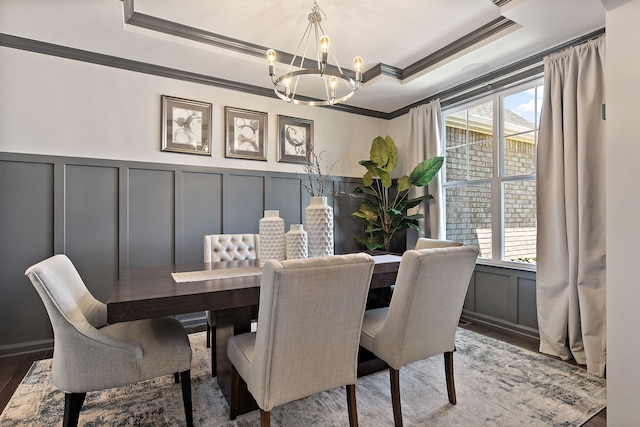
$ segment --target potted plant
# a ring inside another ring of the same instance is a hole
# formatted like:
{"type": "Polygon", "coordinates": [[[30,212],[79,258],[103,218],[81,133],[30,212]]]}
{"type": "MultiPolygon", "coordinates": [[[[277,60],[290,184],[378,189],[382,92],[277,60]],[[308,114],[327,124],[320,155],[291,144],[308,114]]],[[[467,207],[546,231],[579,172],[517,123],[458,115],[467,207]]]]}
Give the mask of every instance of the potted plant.
{"type": "Polygon", "coordinates": [[[417,206],[424,201],[433,198],[428,194],[414,198],[409,198],[410,191],[415,187],[422,187],[430,183],[439,171],[443,163],[443,157],[432,157],[416,165],[409,176],[404,175],[394,182],[391,177],[391,172],[396,168],[398,160],[398,151],[392,138],[387,135],[385,139],[379,136],[374,139],[371,146],[369,160],[362,160],[358,163],[368,169],[363,178],[362,185],[353,192],[363,198],[360,209],[352,214],[362,219],[366,227],[366,237],[356,239],[370,250],[381,249],[389,251],[392,238],[398,233],[407,229],[420,230],[418,220],[425,216],[421,214],[407,215],[407,210],[417,206]]]}

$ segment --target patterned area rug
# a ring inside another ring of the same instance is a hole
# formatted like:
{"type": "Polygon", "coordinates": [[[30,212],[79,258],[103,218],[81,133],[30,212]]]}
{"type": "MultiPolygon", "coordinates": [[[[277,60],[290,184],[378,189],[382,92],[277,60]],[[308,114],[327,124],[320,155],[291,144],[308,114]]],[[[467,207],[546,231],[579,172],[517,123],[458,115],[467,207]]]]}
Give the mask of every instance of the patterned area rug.
{"type": "MultiPolygon", "coordinates": [[[[455,376],[458,405],[450,405],[447,398],[442,355],[401,368],[401,388],[404,423],[408,426],[578,426],[606,406],[605,380],[587,374],[585,370],[460,328],[456,337],[457,351],[454,356],[455,376]]],[[[180,386],[173,383],[173,376],[167,376],[135,385],[88,394],[81,413],[80,426],[177,426],[185,424],[180,386]]],[[[0,426],[49,426],[62,424],[64,395],[50,384],[50,359],[34,363],[0,417],[0,426]]],[[[190,335],[193,350],[192,383],[195,425],[200,426],[259,426],[259,415],[257,411],[240,416],[233,422],[228,421],[228,406],[215,381],[209,374],[210,365],[204,332],[190,335]]],[[[343,388],[323,393],[276,408],[272,412],[272,426],[348,426],[345,392],[343,388]]],[[[393,426],[393,420],[387,371],[359,378],[356,387],[360,426],[393,426]]]]}

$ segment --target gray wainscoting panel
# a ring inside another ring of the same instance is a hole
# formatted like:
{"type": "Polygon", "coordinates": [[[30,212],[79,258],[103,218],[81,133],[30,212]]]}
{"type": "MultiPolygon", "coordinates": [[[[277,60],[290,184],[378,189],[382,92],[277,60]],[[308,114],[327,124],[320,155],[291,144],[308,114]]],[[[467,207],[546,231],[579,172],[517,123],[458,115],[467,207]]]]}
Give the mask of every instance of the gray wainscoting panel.
{"type": "Polygon", "coordinates": [[[481,264],[477,264],[465,301],[462,318],[465,319],[496,326],[536,338],[538,337],[536,297],[536,275],[535,271],[481,264]]]}
{"type": "Polygon", "coordinates": [[[350,180],[333,181],[333,203],[335,222],[335,231],[334,236],[336,248],[340,248],[342,253],[355,252],[365,249],[364,247],[356,241],[356,238],[364,235],[364,226],[362,220],[352,215],[352,213],[358,210],[361,204],[360,199],[351,196],[356,187],[361,186],[362,179],[352,179],[350,180]]]}
{"type": "Polygon", "coordinates": [[[52,333],[49,319],[42,301],[29,280],[24,274],[28,267],[54,254],[54,190],[53,186],[54,166],[53,162],[43,163],[12,161],[0,161],[0,356],[12,349],[2,350],[3,345],[32,341],[51,339],[52,333]]]}
{"type": "Polygon", "coordinates": [[[482,314],[503,319],[510,320],[510,303],[511,299],[510,278],[508,274],[489,273],[476,271],[474,283],[475,285],[475,311],[482,314]]]}
{"type": "Polygon", "coordinates": [[[118,223],[119,169],[114,167],[68,165],[65,169],[65,210],[64,228],[65,232],[65,252],[77,268],[87,287],[96,298],[106,303],[110,295],[112,286],[118,278],[118,223]]]}
{"type": "Polygon", "coordinates": [[[303,219],[302,212],[303,208],[301,200],[301,193],[302,189],[300,179],[296,178],[286,178],[274,177],[269,180],[270,184],[271,201],[270,206],[274,209],[279,210],[279,216],[285,220],[285,232],[290,230],[290,224],[302,224],[303,219]]]}
{"type": "Polygon", "coordinates": [[[174,171],[166,170],[140,169],[129,169],[128,222],[129,233],[128,237],[129,259],[128,268],[164,265],[172,264],[174,260],[174,171]]]}
{"type": "Polygon", "coordinates": [[[182,241],[183,257],[181,261],[176,259],[176,263],[186,264],[201,263],[203,259],[203,236],[207,234],[222,234],[222,209],[223,203],[222,174],[186,172],[183,174],[182,197],[182,205],[177,207],[182,209],[182,241]]]}
{"type": "Polygon", "coordinates": [[[524,325],[537,330],[538,328],[536,304],[536,281],[528,278],[518,277],[518,324],[524,325]]]}
{"type": "Polygon", "coordinates": [[[259,233],[259,221],[263,216],[265,209],[277,209],[279,207],[265,206],[265,180],[264,176],[246,175],[235,173],[224,176],[228,181],[228,206],[225,205],[225,209],[223,222],[224,226],[224,233],[232,234],[241,233],[259,233]]]}

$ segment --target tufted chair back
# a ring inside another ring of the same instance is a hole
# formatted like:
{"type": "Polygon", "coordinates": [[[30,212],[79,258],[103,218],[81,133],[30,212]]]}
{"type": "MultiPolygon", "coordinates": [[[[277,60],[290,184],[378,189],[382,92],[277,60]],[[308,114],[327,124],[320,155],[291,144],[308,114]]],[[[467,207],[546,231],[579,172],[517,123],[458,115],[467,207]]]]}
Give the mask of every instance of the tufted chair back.
{"type": "Polygon", "coordinates": [[[259,234],[213,234],[204,236],[204,262],[213,262],[252,259],[259,258],[259,234]]]}

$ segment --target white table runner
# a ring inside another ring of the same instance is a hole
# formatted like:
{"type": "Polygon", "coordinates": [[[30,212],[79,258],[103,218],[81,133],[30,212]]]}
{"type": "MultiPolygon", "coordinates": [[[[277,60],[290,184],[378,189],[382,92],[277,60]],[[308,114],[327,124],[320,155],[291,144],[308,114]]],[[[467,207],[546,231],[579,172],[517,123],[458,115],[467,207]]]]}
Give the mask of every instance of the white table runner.
{"type": "Polygon", "coordinates": [[[393,262],[398,262],[403,258],[399,255],[392,255],[388,254],[390,255],[377,255],[373,256],[374,259],[376,264],[379,264],[393,262]]]}
{"type": "Polygon", "coordinates": [[[250,267],[244,267],[221,269],[184,272],[171,273],[173,278],[176,283],[180,283],[218,279],[229,278],[241,276],[247,276],[260,275],[262,272],[262,268],[257,266],[250,267]]]}

